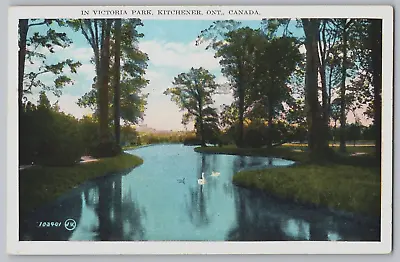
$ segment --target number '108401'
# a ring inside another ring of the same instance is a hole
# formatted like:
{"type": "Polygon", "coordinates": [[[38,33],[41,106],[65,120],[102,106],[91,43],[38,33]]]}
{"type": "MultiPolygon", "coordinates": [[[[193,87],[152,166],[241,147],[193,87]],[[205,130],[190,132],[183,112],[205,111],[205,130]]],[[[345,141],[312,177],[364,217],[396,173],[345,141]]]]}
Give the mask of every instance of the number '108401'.
{"type": "Polygon", "coordinates": [[[51,221],[53,222],[40,222],[38,223],[38,227],[57,227],[61,226],[62,223],[61,222],[57,222],[51,221]]]}

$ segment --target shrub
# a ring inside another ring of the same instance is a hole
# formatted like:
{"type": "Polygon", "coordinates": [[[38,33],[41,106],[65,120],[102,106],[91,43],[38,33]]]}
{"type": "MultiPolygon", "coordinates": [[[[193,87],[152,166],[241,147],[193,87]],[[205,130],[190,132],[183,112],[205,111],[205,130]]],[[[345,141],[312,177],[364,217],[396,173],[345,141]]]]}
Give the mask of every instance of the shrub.
{"type": "Polygon", "coordinates": [[[83,143],[82,137],[80,133],[78,121],[74,117],[58,112],[41,108],[36,111],[39,125],[33,126],[42,132],[38,139],[41,143],[37,145],[36,163],[43,165],[54,166],[65,166],[72,165],[79,161],[85,149],[83,143]]]}
{"type": "Polygon", "coordinates": [[[97,123],[91,118],[87,117],[83,117],[79,122],[79,126],[80,132],[82,139],[83,145],[85,149],[84,154],[91,155],[95,149],[97,145],[100,140],[98,123],[97,123]]]}
{"type": "Polygon", "coordinates": [[[246,146],[253,148],[260,148],[266,144],[266,140],[264,134],[259,130],[261,129],[254,129],[256,128],[252,129],[246,130],[244,138],[244,142],[246,146]]]}
{"type": "Polygon", "coordinates": [[[93,147],[91,151],[92,151],[91,155],[98,158],[107,157],[113,157],[118,155],[122,153],[122,148],[121,146],[116,144],[114,140],[115,139],[107,139],[109,140],[99,142],[98,144],[93,147]]]}
{"type": "Polygon", "coordinates": [[[134,127],[127,125],[121,127],[121,144],[124,145],[140,145],[140,138],[138,133],[134,127]]]}
{"type": "Polygon", "coordinates": [[[183,142],[184,145],[201,145],[202,142],[200,137],[196,137],[197,136],[193,137],[187,137],[183,142]]]}

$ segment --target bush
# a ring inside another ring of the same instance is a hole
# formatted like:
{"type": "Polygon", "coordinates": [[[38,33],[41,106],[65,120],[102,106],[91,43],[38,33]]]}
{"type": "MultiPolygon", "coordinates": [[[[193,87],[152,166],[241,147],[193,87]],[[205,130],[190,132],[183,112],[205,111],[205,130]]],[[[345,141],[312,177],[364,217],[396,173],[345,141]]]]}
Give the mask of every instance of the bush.
{"type": "Polygon", "coordinates": [[[100,141],[99,130],[99,124],[95,122],[92,118],[87,117],[83,117],[79,122],[79,126],[80,132],[82,139],[83,144],[85,149],[84,154],[88,155],[92,155],[93,152],[98,144],[98,141],[100,141]]]}
{"type": "Polygon", "coordinates": [[[266,145],[266,139],[263,133],[260,129],[248,129],[250,130],[246,130],[245,134],[244,139],[245,146],[253,148],[260,148],[265,145],[266,145]]]}
{"type": "Polygon", "coordinates": [[[92,148],[91,153],[92,156],[97,158],[108,157],[113,157],[118,155],[122,153],[122,148],[119,144],[118,146],[113,139],[109,139],[109,140],[102,142],[100,142],[92,148]]]}
{"type": "Polygon", "coordinates": [[[140,138],[138,133],[134,127],[127,125],[121,127],[121,144],[124,145],[140,145],[140,138]]]}
{"type": "Polygon", "coordinates": [[[78,121],[71,116],[58,112],[41,108],[36,111],[39,125],[33,126],[42,132],[38,139],[41,144],[37,144],[35,162],[42,165],[53,166],[65,166],[72,165],[79,161],[85,149],[83,143],[82,137],[80,133],[78,121]]]}
{"type": "Polygon", "coordinates": [[[201,138],[199,137],[189,137],[187,138],[183,141],[184,146],[185,145],[189,145],[187,146],[194,145],[201,145],[202,143],[201,138]]]}

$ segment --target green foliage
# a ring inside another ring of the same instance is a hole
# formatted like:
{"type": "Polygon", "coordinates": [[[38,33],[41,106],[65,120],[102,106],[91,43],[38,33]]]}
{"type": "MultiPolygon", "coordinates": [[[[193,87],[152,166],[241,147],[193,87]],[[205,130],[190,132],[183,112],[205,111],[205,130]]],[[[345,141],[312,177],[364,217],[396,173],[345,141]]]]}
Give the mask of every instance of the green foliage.
{"type": "Polygon", "coordinates": [[[210,128],[218,119],[218,117],[215,109],[210,106],[214,103],[212,96],[216,91],[218,86],[215,81],[215,76],[205,69],[201,67],[197,69],[191,68],[189,72],[180,74],[174,78],[173,87],[167,89],[163,94],[171,96],[171,101],[175,102],[182,111],[186,111],[181,122],[185,124],[190,120],[195,120],[197,132],[202,139],[204,145],[206,138],[205,130],[210,128]]]}
{"type": "Polygon", "coordinates": [[[244,141],[246,146],[248,147],[255,148],[260,148],[266,145],[266,141],[265,130],[262,130],[262,128],[248,128],[245,133],[245,137],[244,141]]]}
{"type": "Polygon", "coordinates": [[[239,113],[237,105],[234,103],[233,103],[229,105],[223,105],[222,108],[219,118],[220,118],[221,126],[225,129],[229,128],[238,122],[239,118],[239,113]]]}
{"type": "MultiPolygon", "coordinates": [[[[215,23],[209,28],[202,31],[198,41],[211,40],[211,43],[208,48],[212,47],[215,51],[215,57],[220,58],[220,63],[222,67],[221,71],[225,77],[227,77],[232,87],[234,96],[236,100],[232,105],[223,107],[221,115],[221,124],[224,129],[228,128],[238,122],[236,144],[243,144],[244,125],[243,122],[245,117],[264,119],[268,118],[273,119],[277,113],[284,110],[282,102],[290,99],[291,90],[287,85],[291,79],[292,75],[302,60],[302,56],[299,51],[296,38],[286,36],[282,37],[277,37],[273,34],[266,33],[261,30],[255,30],[248,27],[239,27],[240,23],[234,23],[231,21],[220,21],[215,23]]],[[[274,28],[279,24],[275,24],[274,28]]]]}
{"type": "Polygon", "coordinates": [[[334,209],[360,213],[365,215],[380,216],[380,182],[379,169],[376,169],[338,165],[325,166],[311,165],[301,165],[293,167],[270,169],[255,171],[246,171],[240,172],[234,176],[233,180],[235,184],[248,187],[261,189],[275,196],[297,202],[318,206],[329,207],[334,209]]]}
{"type": "Polygon", "coordinates": [[[140,145],[139,133],[137,132],[135,128],[129,125],[125,125],[121,127],[121,145],[126,145],[124,146],[131,145],[140,145]]]}
{"type": "Polygon", "coordinates": [[[177,132],[159,133],[139,133],[139,138],[140,142],[138,145],[156,144],[163,143],[184,143],[188,141],[192,141],[194,139],[198,139],[195,133],[191,132],[179,131],[175,131],[177,132]]]}
{"type": "MultiPolygon", "coordinates": [[[[142,89],[148,85],[149,81],[144,77],[147,66],[148,56],[137,48],[137,43],[144,35],[138,32],[138,27],[143,25],[140,19],[122,19],[121,36],[121,56],[120,93],[120,116],[126,123],[135,124],[143,118],[143,114],[147,101],[148,94],[143,93],[142,89]]],[[[100,20],[94,19],[81,19],[69,21],[73,29],[82,33],[92,48],[94,53],[93,63],[96,65],[96,73],[99,74],[100,66],[100,44],[102,24],[100,20]]],[[[86,108],[90,108],[96,112],[97,118],[98,94],[96,83],[100,79],[98,75],[94,80],[91,90],[83,95],[78,101],[78,105],[86,108]]],[[[115,78],[113,72],[115,64],[114,61],[114,53],[115,43],[114,38],[115,34],[114,30],[111,31],[110,52],[110,59],[111,65],[109,69],[109,86],[115,86],[115,78]]],[[[109,119],[113,119],[113,105],[114,89],[110,88],[108,93],[109,109],[109,119]]]]}
{"type": "MultiPolygon", "coordinates": [[[[73,84],[73,80],[65,74],[65,69],[68,68],[71,73],[76,73],[81,64],[79,61],[75,61],[69,58],[52,64],[48,64],[49,58],[43,52],[41,49],[46,49],[51,53],[55,53],[57,48],[67,48],[72,44],[72,40],[63,32],[56,32],[53,27],[56,24],[62,27],[67,25],[67,20],[63,19],[28,19],[28,21],[21,19],[19,26],[19,46],[26,48],[25,59],[32,65],[36,64],[37,66],[35,71],[25,71],[23,78],[23,93],[31,93],[33,87],[38,87],[45,91],[52,91],[57,96],[61,95],[63,87],[69,84],[73,84]],[[53,81],[54,85],[50,85],[42,80],[38,77],[47,74],[53,75],[55,77],[53,81]],[[33,28],[42,27],[44,26],[48,27],[48,29],[44,34],[37,31],[32,33],[33,28]]],[[[24,67],[26,65],[19,65],[24,67]]]]}
{"type": "Polygon", "coordinates": [[[348,141],[353,141],[354,145],[356,144],[356,141],[361,139],[362,137],[362,126],[358,123],[353,123],[347,126],[347,133],[346,137],[348,141]]]}
{"type": "Polygon", "coordinates": [[[95,146],[91,149],[91,155],[97,158],[108,157],[113,157],[118,155],[122,153],[122,148],[121,146],[116,144],[115,140],[111,137],[108,138],[110,139],[103,141],[100,140],[97,144],[93,145],[95,146]]]}
{"type": "Polygon", "coordinates": [[[297,66],[300,62],[302,58],[298,48],[298,44],[295,38],[289,37],[278,37],[269,39],[262,35],[258,35],[258,40],[259,44],[255,62],[254,88],[252,90],[252,99],[255,101],[261,99],[261,104],[265,106],[265,111],[274,116],[283,109],[281,103],[288,100],[290,98],[291,92],[290,88],[287,86],[297,66]]]}
{"type": "Polygon", "coordinates": [[[66,115],[62,113],[49,111],[45,113],[50,115],[48,117],[44,122],[42,127],[42,131],[45,136],[43,139],[41,144],[38,149],[38,153],[37,164],[46,165],[62,166],[73,165],[79,161],[84,151],[81,137],[79,131],[78,121],[71,116],[66,115]]]}
{"type": "Polygon", "coordinates": [[[24,109],[20,114],[20,159],[21,163],[35,163],[43,165],[54,165],[61,166],[72,165],[79,161],[84,151],[83,141],[80,133],[78,121],[71,116],[54,110],[51,106],[46,96],[42,93],[37,107],[31,104],[26,105],[24,109]]]}
{"type": "Polygon", "coordinates": [[[89,155],[91,155],[93,151],[93,148],[97,145],[100,140],[99,129],[99,123],[94,120],[94,119],[90,117],[84,116],[83,118],[79,120],[79,125],[80,133],[82,137],[83,143],[85,150],[84,154],[89,155]]]}

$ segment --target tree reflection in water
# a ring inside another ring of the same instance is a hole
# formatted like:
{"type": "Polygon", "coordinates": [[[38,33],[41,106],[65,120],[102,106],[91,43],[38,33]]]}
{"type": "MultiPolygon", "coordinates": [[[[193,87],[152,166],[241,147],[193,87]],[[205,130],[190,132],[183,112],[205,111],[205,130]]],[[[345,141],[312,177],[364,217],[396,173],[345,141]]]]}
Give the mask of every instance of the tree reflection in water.
{"type": "Polygon", "coordinates": [[[339,217],[326,211],[316,210],[315,212],[311,211],[304,211],[301,206],[283,201],[274,200],[262,193],[241,188],[234,191],[235,196],[236,214],[236,225],[231,229],[227,235],[226,240],[231,241],[251,241],[294,241],[298,240],[323,241],[331,240],[362,241],[376,241],[379,237],[380,232],[376,230],[379,226],[373,221],[363,220],[364,226],[358,227],[351,218],[339,217]],[[364,228],[371,228],[368,232],[364,228]]]}
{"type": "MultiPolygon", "coordinates": [[[[144,210],[142,210],[137,206],[132,197],[132,193],[130,190],[126,192],[122,192],[122,181],[123,175],[117,175],[110,178],[106,181],[102,180],[97,184],[98,194],[98,202],[95,208],[99,222],[97,227],[94,227],[92,230],[95,234],[94,240],[103,241],[118,241],[143,240],[145,236],[145,231],[142,223],[142,219],[145,214],[144,210]]],[[[91,200],[87,197],[86,201],[88,205],[93,204],[94,197],[91,200]]],[[[89,194],[85,194],[85,196],[89,197],[89,194]]]]}
{"type": "MultiPolygon", "coordinates": [[[[271,206],[271,212],[269,212],[265,209],[263,201],[260,201],[260,197],[248,190],[243,189],[235,190],[235,196],[237,224],[228,234],[226,240],[231,241],[277,241],[298,240],[302,240],[307,238],[305,230],[287,230],[285,222],[288,220],[281,214],[273,214],[277,211],[271,206]]],[[[298,224],[298,228],[302,229],[307,226],[303,224],[306,221],[297,220],[293,220],[298,224]]]]}
{"type": "MultiPolygon", "coordinates": [[[[209,216],[207,213],[207,209],[204,188],[211,182],[206,178],[206,185],[198,185],[195,187],[189,187],[189,200],[186,206],[190,220],[196,227],[202,227],[207,225],[211,222],[209,216]]],[[[201,178],[203,173],[206,175],[209,171],[209,166],[207,163],[205,154],[202,154],[201,157],[200,166],[197,178],[201,178]]]]}

